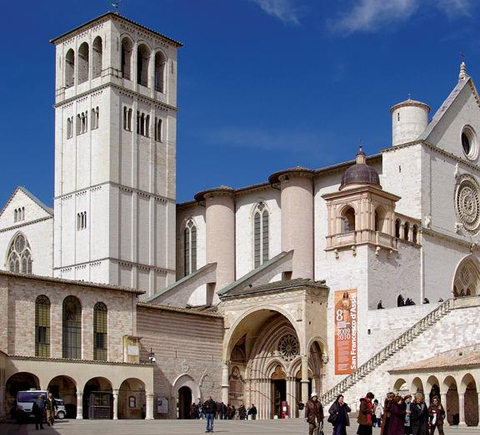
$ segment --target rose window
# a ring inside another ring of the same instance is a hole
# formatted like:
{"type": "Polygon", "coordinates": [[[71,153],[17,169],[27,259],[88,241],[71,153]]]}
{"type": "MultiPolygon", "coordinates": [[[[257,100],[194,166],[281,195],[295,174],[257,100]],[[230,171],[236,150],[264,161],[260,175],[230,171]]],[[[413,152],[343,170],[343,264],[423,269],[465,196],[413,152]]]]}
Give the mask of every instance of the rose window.
{"type": "Polygon", "coordinates": [[[290,361],[294,359],[298,355],[299,351],[299,347],[297,338],[293,335],[290,334],[283,337],[279,342],[278,349],[280,353],[286,361],[290,361]]]}
{"type": "Polygon", "coordinates": [[[480,210],[479,189],[477,184],[473,178],[469,177],[465,177],[458,186],[456,191],[455,206],[457,214],[466,231],[474,232],[477,230],[480,223],[480,210]]]}

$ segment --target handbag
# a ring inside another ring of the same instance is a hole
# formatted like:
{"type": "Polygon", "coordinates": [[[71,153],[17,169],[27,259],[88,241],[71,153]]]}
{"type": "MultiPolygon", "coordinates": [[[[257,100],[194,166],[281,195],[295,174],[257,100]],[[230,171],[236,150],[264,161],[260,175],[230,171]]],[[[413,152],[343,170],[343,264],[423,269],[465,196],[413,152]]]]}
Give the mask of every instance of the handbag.
{"type": "Polygon", "coordinates": [[[338,416],[337,413],[331,413],[329,416],[328,420],[327,421],[331,423],[333,425],[335,424],[338,416]]]}

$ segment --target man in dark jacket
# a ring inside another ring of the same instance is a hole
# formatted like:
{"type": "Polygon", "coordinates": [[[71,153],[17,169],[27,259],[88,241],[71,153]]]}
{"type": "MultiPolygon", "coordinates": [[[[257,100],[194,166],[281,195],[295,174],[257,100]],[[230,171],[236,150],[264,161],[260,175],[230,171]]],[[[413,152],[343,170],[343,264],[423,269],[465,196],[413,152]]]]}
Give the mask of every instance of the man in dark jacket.
{"type": "Polygon", "coordinates": [[[310,398],[305,407],[305,417],[309,425],[309,435],[318,435],[320,430],[323,425],[323,421],[324,417],[323,408],[320,402],[319,402],[317,393],[313,392],[310,398]]]}
{"type": "Polygon", "coordinates": [[[44,429],[43,424],[44,415],[45,411],[45,406],[44,397],[40,394],[33,404],[33,408],[32,409],[35,419],[36,430],[40,429],[44,429]]]}
{"type": "Polygon", "coordinates": [[[424,398],[422,393],[417,392],[415,395],[415,400],[411,402],[410,409],[410,418],[412,431],[412,435],[428,435],[428,422],[429,416],[428,409],[424,401],[424,398]]]}
{"type": "Polygon", "coordinates": [[[207,400],[204,402],[203,407],[203,411],[206,417],[207,424],[206,425],[206,432],[213,432],[214,417],[216,412],[216,403],[212,398],[211,396],[207,396],[207,400]]]}

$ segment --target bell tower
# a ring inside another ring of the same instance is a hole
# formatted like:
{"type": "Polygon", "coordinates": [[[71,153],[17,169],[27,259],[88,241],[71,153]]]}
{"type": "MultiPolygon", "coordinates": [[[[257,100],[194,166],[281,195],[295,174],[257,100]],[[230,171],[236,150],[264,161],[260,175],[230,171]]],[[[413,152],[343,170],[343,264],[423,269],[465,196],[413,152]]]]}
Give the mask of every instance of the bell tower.
{"type": "Polygon", "coordinates": [[[54,276],[138,288],[150,295],[175,281],[176,133],[177,93],[177,51],[181,43],[110,11],[52,40],[56,47],[55,124],[55,175],[54,276]]]}

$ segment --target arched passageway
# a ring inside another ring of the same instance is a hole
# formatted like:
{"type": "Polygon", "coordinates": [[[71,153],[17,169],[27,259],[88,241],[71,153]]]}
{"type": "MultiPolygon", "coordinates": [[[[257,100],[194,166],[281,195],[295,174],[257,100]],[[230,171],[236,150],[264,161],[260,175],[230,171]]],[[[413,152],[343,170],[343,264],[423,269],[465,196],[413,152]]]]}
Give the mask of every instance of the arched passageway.
{"type": "Polygon", "coordinates": [[[118,418],[123,419],[144,419],[145,417],[146,401],[145,386],[143,382],[137,379],[132,378],[123,381],[119,390],[118,401],[118,418]]]}
{"type": "Polygon", "coordinates": [[[35,389],[39,389],[40,385],[38,377],[31,373],[25,372],[20,372],[13,375],[8,379],[6,383],[5,394],[5,404],[6,408],[10,414],[11,418],[15,418],[16,404],[16,400],[17,392],[26,390],[35,389]]]}
{"type": "Polygon", "coordinates": [[[83,392],[83,419],[109,419],[113,418],[113,402],[112,385],[108,379],[100,377],[96,377],[89,380],[85,385],[83,392]]]}
{"type": "Polygon", "coordinates": [[[73,379],[68,376],[58,376],[53,378],[48,385],[48,391],[52,393],[55,398],[59,398],[63,400],[65,405],[66,415],[67,418],[76,418],[77,412],[77,392],[76,383],[73,379]]]}

